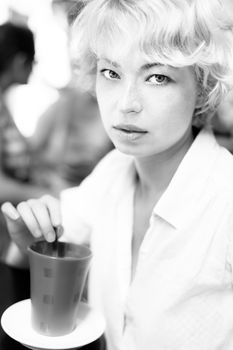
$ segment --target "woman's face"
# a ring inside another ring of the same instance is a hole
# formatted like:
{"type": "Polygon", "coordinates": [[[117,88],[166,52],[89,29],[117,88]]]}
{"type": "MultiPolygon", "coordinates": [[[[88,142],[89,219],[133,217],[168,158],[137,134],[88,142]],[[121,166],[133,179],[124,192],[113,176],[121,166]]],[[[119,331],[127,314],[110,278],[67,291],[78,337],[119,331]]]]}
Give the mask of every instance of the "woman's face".
{"type": "Polygon", "coordinates": [[[157,155],[171,150],[188,138],[191,133],[192,119],[196,103],[197,95],[197,86],[194,72],[191,67],[175,68],[159,64],[153,61],[148,61],[137,46],[131,47],[122,54],[122,49],[120,44],[118,50],[114,50],[114,54],[107,51],[101,53],[98,58],[97,67],[96,92],[103,123],[108,134],[117,149],[124,153],[136,156],[136,157],[157,155]],[[116,52],[120,52],[119,56],[116,52]]]}

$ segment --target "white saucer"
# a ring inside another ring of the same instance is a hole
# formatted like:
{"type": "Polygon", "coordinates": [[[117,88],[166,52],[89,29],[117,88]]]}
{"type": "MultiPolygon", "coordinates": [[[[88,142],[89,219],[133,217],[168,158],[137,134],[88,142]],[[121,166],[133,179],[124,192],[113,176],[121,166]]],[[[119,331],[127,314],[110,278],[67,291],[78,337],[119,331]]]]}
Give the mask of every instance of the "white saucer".
{"type": "Polygon", "coordinates": [[[99,338],[104,333],[105,327],[105,322],[103,316],[85,303],[80,303],[78,315],[77,325],[74,331],[66,335],[57,337],[44,336],[36,332],[31,325],[31,300],[27,299],[16,303],[12,305],[7,309],[6,309],[1,318],[1,324],[4,331],[12,338],[27,347],[33,349],[55,349],[59,350],[72,349],[83,346],[92,342],[99,338]]]}

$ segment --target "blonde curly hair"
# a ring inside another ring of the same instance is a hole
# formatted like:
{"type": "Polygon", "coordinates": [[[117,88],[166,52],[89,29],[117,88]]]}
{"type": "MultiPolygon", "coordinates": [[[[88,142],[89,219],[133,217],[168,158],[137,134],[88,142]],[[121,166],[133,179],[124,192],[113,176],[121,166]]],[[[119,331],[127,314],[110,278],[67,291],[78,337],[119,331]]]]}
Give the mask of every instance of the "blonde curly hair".
{"type": "Polygon", "coordinates": [[[129,38],[138,44],[140,48],[146,55],[159,63],[176,67],[192,66],[195,70],[198,88],[198,97],[193,119],[193,123],[197,125],[203,125],[207,123],[225,95],[233,87],[233,19],[229,17],[223,3],[219,0],[111,0],[85,0],[81,11],[74,23],[72,29],[72,42],[71,50],[77,70],[77,75],[80,86],[90,91],[94,91],[96,74],[96,66],[98,55],[103,47],[114,47],[114,41],[120,33],[129,38]]]}

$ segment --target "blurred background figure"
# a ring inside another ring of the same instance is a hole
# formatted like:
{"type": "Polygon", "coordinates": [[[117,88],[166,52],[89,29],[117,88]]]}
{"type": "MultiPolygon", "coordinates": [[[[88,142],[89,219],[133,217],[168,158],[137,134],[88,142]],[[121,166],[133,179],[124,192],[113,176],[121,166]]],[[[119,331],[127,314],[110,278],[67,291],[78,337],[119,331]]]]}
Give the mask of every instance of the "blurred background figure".
{"type": "Polygon", "coordinates": [[[7,200],[13,200],[15,204],[20,201],[28,198],[32,195],[37,197],[43,194],[47,190],[34,184],[31,175],[31,161],[30,148],[26,139],[19,131],[5,102],[5,94],[10,87],[15,84],[27,84],[33,65],[35,52],[33,35],[29,28],[10,23],[0,24],[0,202],[7,200]]]}

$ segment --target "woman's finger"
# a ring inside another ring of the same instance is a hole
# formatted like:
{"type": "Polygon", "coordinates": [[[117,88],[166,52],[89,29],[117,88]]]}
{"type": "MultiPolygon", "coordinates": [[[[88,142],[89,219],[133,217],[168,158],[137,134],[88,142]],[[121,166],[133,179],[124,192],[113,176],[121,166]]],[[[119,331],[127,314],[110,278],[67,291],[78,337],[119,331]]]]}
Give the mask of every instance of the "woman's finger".
{"type": "Polygon", "coordinates": [[[12,220],[16,220],[20,218],[20,216],[18,212],[14,206],[9,202],[4,202],[6,203],[2,204],[1,209],[3,213],[4,214],[10,219],[12,220]]]}
{"type": "Polygon", "coordinates": [[[40,201],[42,201],[47,207],[48,208],[51,219],[53,226],[57,226],[61,225],[61,217],[60,204],[59,200],[51,196],[47,195],[40,197],[40,201]]]}
{"type": "Polygon", "coordinates": [[[20,202],[17,206],[17,210],[28,229],[35,238],[39,238],[40,237],[44,234],[43,233],[40,228],[40,226],[28,202],[20,202]]]}
{"type": "Polygon", "coordinates": [[[37,221],[40,230],[45,239],[49,242],[55,241],[56,235],[51,218],[48,206],[41,200],[38,200],[32,199],[27,201],[27,203],[30,208],[32,214],[37,221]]]}
{"type": "Polygon", "coordinates": [[[1,206],[1,209],[6,220],[7,225],[9,234],[10,234],[11,238],[18,246],[22,251],[26,252],[27,246],[28,246],[34,241],[34,237],[28,229],[25,223],[20,216],[19,212],[17,211],[11,203],[7,202],[1,206]]]}

